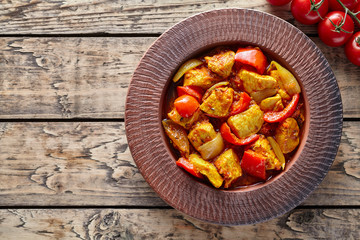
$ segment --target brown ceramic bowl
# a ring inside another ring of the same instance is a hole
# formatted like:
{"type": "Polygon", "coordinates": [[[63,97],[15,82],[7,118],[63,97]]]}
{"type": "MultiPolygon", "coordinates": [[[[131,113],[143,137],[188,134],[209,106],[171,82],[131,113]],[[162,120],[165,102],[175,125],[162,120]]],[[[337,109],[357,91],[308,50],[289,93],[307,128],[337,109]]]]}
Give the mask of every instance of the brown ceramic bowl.
{"type": "Polygon", "coordinates": [[[342,126],[342,104],[339,89],[334,75],[326,59],[314,43],[298,29],[281,19],[263,12],[246,9],[221,9],[198,14],[182,21],[163,33],[153,44],[144,55],[135,71],[130,84],[126,101],[125,122],[127,136],[130,149],[135,162],[144,178],[160,197],[171,206],[188,215],[209,222],[230,225],[251,224],[267,220],[285,213],[300,204],[319,184],[324,178],[335,158],[340,141],[342,126]],[[219,190],[196,180],[175,165],[176,158],[165,135],[161,124],[165,97],[173,75],[178,68],[184,61],[214,47],[228,44],[237,44],[258,46],[267,54],[281,63],[295,75],[302,87],[302,92],[305,102],[306,122],[298,150],[284,171],[266,183],[242,189],[232,190],[219,190]]]}

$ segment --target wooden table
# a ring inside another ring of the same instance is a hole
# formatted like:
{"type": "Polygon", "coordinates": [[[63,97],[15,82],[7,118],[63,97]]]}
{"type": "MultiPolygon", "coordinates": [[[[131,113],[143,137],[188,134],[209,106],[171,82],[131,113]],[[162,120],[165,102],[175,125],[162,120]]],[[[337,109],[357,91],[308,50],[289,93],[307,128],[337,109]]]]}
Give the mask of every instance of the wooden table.
{"type": "Polygon", "coordinates": [[[347,62],[342,48],[330,48],[321,43],[317,35],[315,26],[301,25],[293,19],[288,6],[272,7],[264,0],[220,1],[169,0],[155,1],[108,1],[104,0],[33,1],[1,1],[0,8],[0,211],[0,239],[220,239],[259,238],[278,239],[283,238],[360,239],[360,215],[360,68],[347,62]],[[124,130],[124,103],[131,75],[144,52],[159,35],[178,21],[202,11],[226,7],[243,7],[265,11],[285,19],[305,32],[322,50],[334,71],[341,90],[344,109],[344,124],[341,144],[333,166],[323,182],[299,207],[284,215],[264,223],[246,226],[220,226],[206,223],[193,219],[170,207],[161,200],[147,184],[137,169],[130,154],[124,130]]]}

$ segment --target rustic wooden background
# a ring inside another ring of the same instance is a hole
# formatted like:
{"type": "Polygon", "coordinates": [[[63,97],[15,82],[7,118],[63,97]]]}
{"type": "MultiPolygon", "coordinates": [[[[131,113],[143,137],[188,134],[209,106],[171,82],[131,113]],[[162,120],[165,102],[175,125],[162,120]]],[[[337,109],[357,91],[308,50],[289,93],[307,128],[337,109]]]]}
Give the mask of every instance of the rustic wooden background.
{"type": "Polygon", "coordinates": [[[288,6],[272,7],[264,0],[221,1],[165,0],[158,1],[100,0],[95,1],[81,0],[55,1],[24,0],[1,0],[0,5],[0,239],[226,239],[250,239],[264,237],[274,239],[296,238],[307,239],[360,239],[360,99],[360,68],[347,61],[342,48],[330,48],[321,43],[316,33],[316,27],[302,25],[293,20],[288,6]],[[337,78],[341,91],[344,108],[344,128],[340,147],[332,168],[323,182],[304,203],[289,213],[264,223],[246,226],[221,226],[205,223],[188,217],[166,205],[147,184],[138,171],[129,152],[124,129],[124,103],[131,75],[144,52],[159,35],[178,21],[202,11],[226,7],[239,7],[257,9],[276,15],[297,26],[316,43],[326,56],[337,78]]]}

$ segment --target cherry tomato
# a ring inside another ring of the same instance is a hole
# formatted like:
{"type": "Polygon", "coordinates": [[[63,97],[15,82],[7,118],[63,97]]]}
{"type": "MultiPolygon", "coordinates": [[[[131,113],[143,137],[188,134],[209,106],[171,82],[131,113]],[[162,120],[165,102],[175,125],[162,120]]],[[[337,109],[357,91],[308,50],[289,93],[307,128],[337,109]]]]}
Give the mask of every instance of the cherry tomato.
{"type": "Polygon", "coordinates": [[[358,66],[360,66],[360,32],[357,32],[352,36],[346,44],[345,47],[345,53],[348,59],[354,64],[358,66]]]}
{"type": "Polygon", "coordinates": [[[324,18],[328,11],[328,0],[324,0],[322,4],[320,4],[321,0],[293,0],[291,6],[291,10],[292,14],[296,20],[303,24],[309,25],[317,23],[323,18],[324,18]]]}
{"type": "Polygon", "coordinates": [[[268,0],[266,1],[273,5],[278,6],[284,5],[289,3],[290,2],[292,1],[290,0],[268,0]]]}
{"type": "Polygon", "coordinates": [[[193,97],[189,95],[183,95],[179,97],[174,101],[174,105],[176,109],[181,116],[186,118],[191,116],[197,110],[199,106],[199,102],[193,97]]]}
{"type": "MultiPolygon", "coordinates": [[[[360,0],[359,1],[359,3],[358,3],[353,11],[355,13],[356,13],[360,12],[360,0]]],[[[360,27],[360,23],[354,19],[354,21],[358,27],[360,27]]],[[[360,21],[360,14],[358,14],[357,17],[360,21]]]]}
{"type": "Polygon", "coordinates": [[[266,57],[263,53],[259,48],[239,48],[235,56],[235,61],[242,64],[249,65],[255,68],[259,74],[263,74],[267,66],[267,61],[266,57]]]}
{"type": "MultiPolygon", "coordinates": [[[[344,8],[336,1],[338,0],[329,0],[329,9],[332,11],[344,11],[344,8]]],[[[357,0],[340,0],[349,10],[353,10],[355,7],[357,3],[357,0]]]]}
{"type": "Polygon", "coordinates": [[[332,47],[336,47],[341,46],[346,43],[347,40],[352,36],[354,29],[354,25],[353,21],[348,14],[345,19],[345,13],[340,11],[334,11],[327,14],[324,20],[321,21],[318,25],[318,33],[321,40],[327,45],[332,47]],[[335,24],[336,26],[332,25],[335,24]]]}

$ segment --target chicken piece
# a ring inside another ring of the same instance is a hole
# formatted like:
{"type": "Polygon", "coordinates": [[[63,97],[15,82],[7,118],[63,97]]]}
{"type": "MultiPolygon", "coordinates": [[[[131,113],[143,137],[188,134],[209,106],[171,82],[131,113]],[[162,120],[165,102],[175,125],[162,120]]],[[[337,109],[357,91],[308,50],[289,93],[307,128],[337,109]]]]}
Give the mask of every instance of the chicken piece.
{"type": "Polygon", "coordinates": [[[216,88],[212,90],[210,96],[206,98],[200,106],[200,109],[211,116],[212,117],[224,117],[228,115],[230,107],[231,107],[233,100],[234,91],[232,88],[226,87],[224,88],[216,88]]]}
{"type": "Polygon", "coordinates": [[[212,125],[207,119],[204,119],[204,120],[196,122],[191,129],[187,137],[195,148],[195,149],[199,151],[199,147],[205,143],[210,141],[215,138],[217,134],[212,125]]]}
{"type": "Polygon", "coordinates": [[[213,72],[224,78],[226,78],[231,74],[232,68],[235,62],[235,53],[232,51],[222,51],[218,54],[216,54],[211,57],[205,57],[205,61],[207,62],[208,66],[209,69],[213,72]]]}
{"type": "Polygon", "coordinates": [[[220,174],[224,179],[225,181],[224,188],[229,188],[233,182],[237,179],[242,176],[242,170],[240,166],[240,161],[237,155],[234,151],[233,149],[228,149],[228,150],[224,152],[215,160],[214,164],[220,174]]]}
{"type": "Polygon", "coordinates": [[[263,117],[263,113],[258,105],[254,104],[249,109],[245,111],[235,115],[228,118],[227,122],[233,132],[234,132],[237,137],[241,138],[245,138],[256,133],[260,130],[263,123],[264,122],[263,117]]]}
{"type": "Polygon", "coordinates": [[[241,69],[238,74],[243,83],[243,86],[246,92],[250,94],[254,92],[259,91],[266,89],[276,89],[277,87],[277,83],[276,79],[272,77],[267,75],[263,75],[243,69],[241,69]]]}
{"type": "Polygon", "coordinates": [[[280,95],[281,94],[278,94],[272,97],[267,98],[261,101],[260,106],[261,110],[265,112],[270,111],[281,111],[285,108],[284,107],[282,103],[282,99],[280,95]]]}
{"type": "Polygon", "coordinates": [[[186,72],[184,76],[184,86],[198,86],[204,89],[208,89],[209,88],[216,83],[222,80],[221,79],[218,75],[217,75],[213,73],[205,66],[200,66],[202,67],[192,69],[186,72]]]}
{"type": "Polygon", "coordinates": [[[288,118],[284,120],[284,121],[280,123],[275,132],[275,138],[281,150],[284,154],[292,152],[298,145],[300,140],[299,139],[299,127],[296,120],[293,118],[288,118]]]}
{"type": "Polygon", "coordinates": [[[215,166],[211,163],[206,161],[200,157],[200,155],[196,154],[191,154],[189,158],[189,162],[193,164],[196,169],[202,174],[206,176],[212,185],[217,188],[221,187],[222,183],[223,183],[223,179],[219,173],[218,172],[215,166]]]}
{"type": "Polygon", "coordinates": [[[260,154],[266,158],[266,162],[265,164],[266,170],[274,170],[272,169],[280,170],[281,168],[281,163],[278,158],[277,158],[273,149],[271,146],[270,142],[266,139],[264,135],[260,135],[259,139],[251,146],[251,149],[255,152],[259,154],[260,154]]]}
{"type": "Polygon", "coordinates": [[[167,119],[166,119],[162,121],[162,124],[168,137],[169,137],[174,147],[180,151],[181,155],[187,158],[188,158],[190,152],[190,148],[189,141],[187,137],[187,133],[185,129],[171,120],[167,119]]]}
{"type": "Polygon", "coordinates": [[[187,118],[182,117],[177,111],[175,107],[174,107],[171,112],[168,113],[168,116],[172,121],[188,130],[189,129],[190,129],[194,122],[195,122],[199,119],[201,112],[201,111],[199,108],[195,111],[193,115],[187,118]]]}

